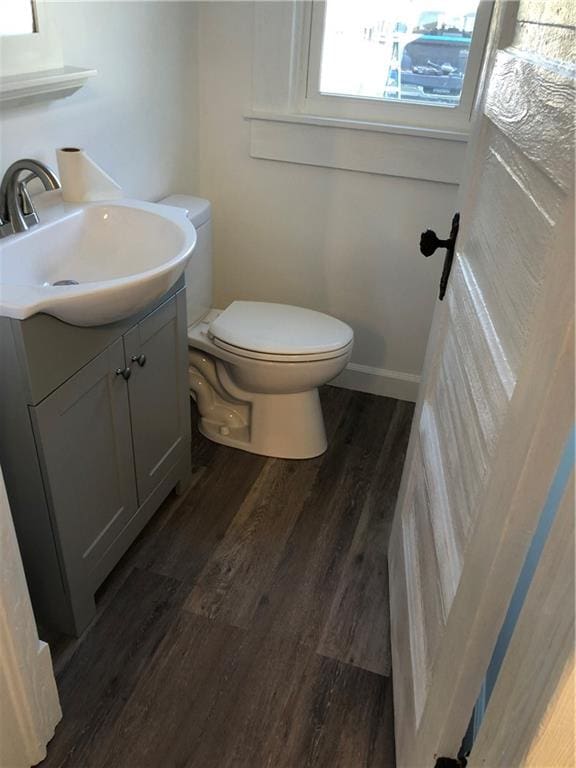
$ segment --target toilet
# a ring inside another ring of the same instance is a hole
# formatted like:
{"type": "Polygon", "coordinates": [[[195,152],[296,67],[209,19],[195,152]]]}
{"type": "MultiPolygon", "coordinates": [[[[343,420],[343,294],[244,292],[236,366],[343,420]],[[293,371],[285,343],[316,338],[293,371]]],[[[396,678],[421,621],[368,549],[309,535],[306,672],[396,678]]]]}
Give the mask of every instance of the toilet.
{"type": "Polygon", "coordinates": [[[318,456],[326,450],[327,443],[318,388],[337,376],[350,360],[353,344],[353,331],[347,324],[323,313],[290,305],[256,301],[233,301],[224,311],[211,308],[212,290],[211,208],[208,200],[185,195],[173,195],[159,201],[163,204],[185,208],[197,231],[197,244],[186,270],[190,390],[198,406],[200,432],[213,441],[254,453],[278,458],[303,459],[318,456]]]}

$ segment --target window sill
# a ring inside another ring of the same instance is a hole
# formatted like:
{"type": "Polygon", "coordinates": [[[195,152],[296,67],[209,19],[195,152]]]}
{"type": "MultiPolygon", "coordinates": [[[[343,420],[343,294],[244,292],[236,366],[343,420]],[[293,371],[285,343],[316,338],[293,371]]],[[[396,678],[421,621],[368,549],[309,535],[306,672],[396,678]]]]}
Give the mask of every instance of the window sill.
{"type": "Polygon", "coordinates": [[[250,121],[250,157],[295,163],[452,184],[459,184],[463,167],[468,134],[464,132],[392,125],[314,115],[250,110],[243,116],[250,121]]]}
{"type": "Polygon", "coordinates": [[[270,112],[257,110],[247,110],[244,114],[245,119],[264,121],[307,125],[374,132],[450,141],[467,142],[469,138],[469,131],[428,128],[415,126],[390,124],[366,120],[358,120],[347,118],[333,117],[314,114],[296,113],[270,112]]]}

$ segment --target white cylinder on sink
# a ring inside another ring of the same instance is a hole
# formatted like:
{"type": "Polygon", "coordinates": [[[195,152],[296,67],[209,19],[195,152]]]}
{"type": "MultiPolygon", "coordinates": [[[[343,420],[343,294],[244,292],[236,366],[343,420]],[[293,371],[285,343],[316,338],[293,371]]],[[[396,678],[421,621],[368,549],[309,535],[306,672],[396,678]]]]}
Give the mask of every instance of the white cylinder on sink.
{"type": "Polygon", "coordinates": [[[62,193],[62,199],[66,202],[93,202],[123,198],[123,192],[120,186],[82,149],[75,147],[66,147],[56,150],[62,193]]]}

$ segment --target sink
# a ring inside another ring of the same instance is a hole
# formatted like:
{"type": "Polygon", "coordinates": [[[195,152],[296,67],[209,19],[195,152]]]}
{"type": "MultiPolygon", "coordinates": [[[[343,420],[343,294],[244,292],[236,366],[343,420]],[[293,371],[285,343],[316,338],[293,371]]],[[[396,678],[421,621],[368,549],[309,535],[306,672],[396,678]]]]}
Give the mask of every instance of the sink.
{"type": "Polygon", "coordinates": [[[38,313],[48,313],[71,325],[90,326],[111,323],[135,314],[163,295],[181,276],[196,244],[196,232],[185,211],[173,207],[133,200],[125,200],[77,205],[62,202],[60,191],[43,193],[34,199],[41,222],[26,232],[12,235],[0,241],[0,315],[22,320],[38,313]]]}

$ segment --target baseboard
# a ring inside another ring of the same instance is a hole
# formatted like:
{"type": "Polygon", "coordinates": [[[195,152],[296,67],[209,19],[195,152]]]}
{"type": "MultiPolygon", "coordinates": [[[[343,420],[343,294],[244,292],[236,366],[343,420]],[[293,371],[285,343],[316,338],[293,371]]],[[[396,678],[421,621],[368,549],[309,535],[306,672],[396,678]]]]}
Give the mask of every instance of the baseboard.
{"type": "Polygon", "coordinates": [[[349,363],[344,371],[337,377],[330,382],[331,385],[412,402],[416,402],[420,380],[418,375],[368,366],[353,363],[349,363]]]}

